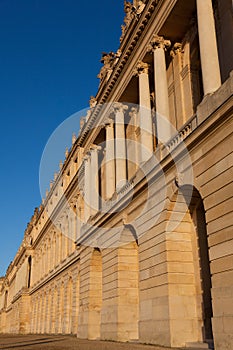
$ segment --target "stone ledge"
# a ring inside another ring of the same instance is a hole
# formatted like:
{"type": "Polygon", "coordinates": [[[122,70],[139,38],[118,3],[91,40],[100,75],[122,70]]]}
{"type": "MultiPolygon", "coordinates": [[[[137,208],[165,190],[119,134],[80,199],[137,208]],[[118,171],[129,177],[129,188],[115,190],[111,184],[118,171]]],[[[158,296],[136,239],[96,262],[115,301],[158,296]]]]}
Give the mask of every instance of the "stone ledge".
{"type": "Polygon", "coordinates": [[[197,108],[197,116],[198,124],[202,123],[205,120],[214,112],[225,102],[232,96],[233,92],[233,70],[230,74],[230,76],[217,91],[212,94],[206,95],[203,100],[199,105],[197,108]]]}

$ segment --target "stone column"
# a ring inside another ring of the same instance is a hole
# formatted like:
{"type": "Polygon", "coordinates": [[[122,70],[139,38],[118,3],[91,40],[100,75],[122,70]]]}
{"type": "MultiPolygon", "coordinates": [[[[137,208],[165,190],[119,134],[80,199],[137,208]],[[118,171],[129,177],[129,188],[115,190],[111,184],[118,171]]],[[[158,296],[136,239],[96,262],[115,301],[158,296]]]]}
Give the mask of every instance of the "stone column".
{"type": "Polygon", "coordinates": [[[87,222],[91,214],[90,205],[90,198],[91,190],[90,192],[91,178],[91,169],[90,154],[89,154],[84,158],[85,164],[85,180],[84,178],[85,183],[84,188],[85,188],[84,193],[84,216],[85,222],[87,222]]]}
{"type": "Polygon", "coordinates": [[[128,106],[121,104],[123,103],[116,102],[113,107],[115,114],[115,147],[116,169],[116,189],[120,188],[121,187],[125,184],[127,180],[126,169],[126,147],[125,130],[124,115],[124,111],[128,109],[128,106]]]}
{"type": "Polygon", "coordinates": [[[114,129],[114,125],[113,120],[109,119],[106,125],[106,161],[105,165],[106,173],[106,180],[105,178],[106,184],[106,200],[110,199],[115,191],[115,150],[114,129]]]}
{"type": "Polygon", "coordinates": [[[63,220],[63,231],[62,229],[63,237],[63,260],[65,260],[67,258],[68,254],[68,236],[69,224],[67,212],[65,210],[63,220]]]}
{"type": "Polygon", "coordinates": [[[55,266],[54,262],[55,254],[54,244],[55,246],[54,239],[54,233],[52,230],[51,235],[51,257],[50,261],[51,259],[51,263],[50,267],[51,265],[51,270],[55,269],[54,268],[54,264],[55,266]]]}
{"type": "Polygon", "coordinates": [[[99,209],[99,168],[98,155],[98,151],[102,148],[96,145],[93,145],[90,152],[91,156],[91,180],[90,189],[91,209],[91,214],[94,215],[99,209]]]}
{"type": "Polygon", "coordinates": [[[72,252],[74,237],[74,235],[76,231],[76,226],[74,224],[75,222],[74,217],[74,213],[72,209],[70,208],[71,210],[68,211],[68,243],[68,254],[69,256],[72,252]]]}
{"type": "Polygon", "coordinates": [[[149,74],[148,76],[149,69],[149,65],[146,63],[140,61],[137,66],[136,70],[139,78],[139,104],[140,108],[139,112],[140,132],[141,151],[140,154],[140,161],[143,162],[147,161],[151,157],[153,152],[152,125],[151,108],[150,97],[149,74]]]}
{"type": "Polygon", "coordinates": [[[185,101],[183,87],[183,79],[181,74],[182,70],[183,51],[181,43],[175,43],[173,47],[170,52],[170,56],[172,57],[173,75],[174,83],[174,97],[175,111],[175,115],[177,119],[177,128],[179,129],[185,122],[186,121],[185,106],[184,107],[185,101]]]}
{"type": "Polygon", "coordinates": [[[198,27],[200,48],[201,62],[203,82],[204,91],[204,95],[215,92],[221,85],[221,79],[218,54],[216,35],[214,18],[212,4],[212,0],[196,0],[197,6],[197,13],[198,27]]]}
{"type": "Polygon", "coordinates": [[[156,114],[157,124],[157,132],[158,142],[166,143],[171,137],[172,135],[172,128],[170,122],[169,107],[168,88],[166,68],[165,53],[165,49],[171,45],[170,41],[156,35],[154,35],[151,42],[149,46],[149,50],[153,49],[152,50],[154,55],[154,69],[155,91],[156,114]]]}
{"type": "Polygon", "coordinates": [[[81,227],[81,209],[80,211],[81,207],[81,195],[79,192],[78,195],[76,205],[76,234],[75,241],[80,237],[81,227]]]}

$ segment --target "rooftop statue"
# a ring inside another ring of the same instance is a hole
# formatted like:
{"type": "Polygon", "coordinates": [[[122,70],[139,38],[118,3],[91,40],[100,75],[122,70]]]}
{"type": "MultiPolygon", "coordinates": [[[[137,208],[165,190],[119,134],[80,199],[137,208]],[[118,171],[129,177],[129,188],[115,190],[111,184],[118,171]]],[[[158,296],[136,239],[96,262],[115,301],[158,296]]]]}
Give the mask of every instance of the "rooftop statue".
{"type": "Polygon", "coordinates": [[[114,64],[115,58],[116,56],[114,52],[108,52],[110,53],[103,52],[102,54],[101,63],[103,63],[103,67],[101,68],[100,72],[97,77],[102,81],[108,74],[110,71],[111,73],[112,68],[114,64]]]}
{"type": "Polygon", "coordinates": [[[120,42],[122,41],[125,34],[130,25],[131,21],[136,17],[137,18],[142,12],[145,7],[145,2],[141,0],[133,0],[133,3],[130,2],[125,0],[124,3],[124,10],[125,14],[124,23],[121,27],[122,31],[122,36],[121,34],[120,42]]]}

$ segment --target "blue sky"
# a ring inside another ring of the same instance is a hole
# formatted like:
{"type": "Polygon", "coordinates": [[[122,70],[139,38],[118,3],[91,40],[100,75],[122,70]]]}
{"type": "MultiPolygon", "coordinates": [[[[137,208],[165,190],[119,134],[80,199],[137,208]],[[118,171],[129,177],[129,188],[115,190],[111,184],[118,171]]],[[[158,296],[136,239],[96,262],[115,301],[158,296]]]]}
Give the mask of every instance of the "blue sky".
{"type": "MultiPolygon", "coordinates": [[[[111,1],[104,0],[100,2],[91,0],[83,2],[76,0],[0,0],[0,116],[1,126],[0,149],[1,164],[0,179],[1,186],[0,229],[0,275],[4,275],[7,267],[14,256],[22,240],[25,228],[35,208],[41,201],[39,185],[39,172],[40,160],[47,141],[57,126],[74,113],[88,106],[89,97],[96,94],[98,87],[98,81],[96,77],[101,67],[100,60],[102,51],[116,51],[119,45],[120,27],[123,22],[123,0],[111,1]]],[[[64,153],[59,158],[64,159],[64,153]]]]}

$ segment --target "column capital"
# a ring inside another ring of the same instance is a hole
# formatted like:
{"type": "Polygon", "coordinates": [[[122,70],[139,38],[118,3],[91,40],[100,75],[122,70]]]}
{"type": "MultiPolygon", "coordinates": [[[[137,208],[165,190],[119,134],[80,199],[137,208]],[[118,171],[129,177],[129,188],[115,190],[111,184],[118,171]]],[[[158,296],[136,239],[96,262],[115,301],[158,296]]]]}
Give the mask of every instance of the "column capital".
{"type": "Polygon", "coordinates": [[[85,163],[85,162],[89,161],[90,157],[90,150],[88,150],[86,154],[83,158],[83,162],[85,163]]]}
{"type": "Polygon", "coordinates": [[[183,52],[182,48],[182,44],[180,43],[175,43],[171,50],[170,54],[172,58],[173,57],[174,58],[178,53],[182,53],[183,52]]]}
{"type": "Polygon", "coordinates": [[[114,104],[113,102],[112,108],[112,112],[116,113],[119,112],[123,112],[124,114],[124,111],[128,110],[128,106],[123,104],[124,103],[116,102],[114,104]]]}
{"type": "Polygon", "coordinates": [[[139,76],[141,74],[148,74],[149,72],[149,64],[146,63],[142,61],[139,61],[136,67],[133,72],[135,74],[133,75],[139,76]]]}
{"type": "MultiPolygon", "coordinates": [[[[111,126],[111,128],[114,124],[114,119],[112,115],[110,115],[105,119],[104,124],[105,122],[104,127],[106,128],[111,126]]],[[[113,113],[113,111],[110,112],[113,113]]]]}
{"type": "Polygon", "coordinates": [[[92,146],[91,144],[90,151],[90,152],[97,151],[103,150],[102,149],[102,147],[98,145],[93,144],[92,146]]]}
{"type": "Polygon", "coordinates": [[[154,34],[150,43],[148,46],[148,51],[154,51],[159,48],[161,48],[165,50],[171,46],[171,41],[169,40],[164,39],[164,37],[154,34]]]}

